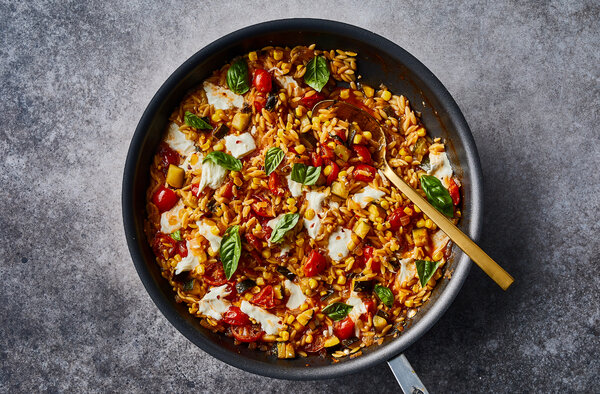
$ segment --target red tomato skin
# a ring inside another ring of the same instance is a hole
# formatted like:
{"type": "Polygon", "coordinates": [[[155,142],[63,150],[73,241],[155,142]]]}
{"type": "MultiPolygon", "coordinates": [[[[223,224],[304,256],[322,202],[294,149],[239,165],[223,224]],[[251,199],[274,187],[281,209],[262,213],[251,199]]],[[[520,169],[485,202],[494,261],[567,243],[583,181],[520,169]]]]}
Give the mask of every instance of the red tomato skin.
{"type": "Polygon", "coordinates": [[[390,231],[396,231],[402,226],[407,225],[410,221],[410,217],[408,217],[402,208],[398,208],[388,216],[388,221],[390,224],[390,231]]]}
{"type": "Polygon", "coordinates": [[[165,143],[161,143],[158,153],[161,158],[161,163],[163,172],[166,173],[170,164],[179,165],[180,157],[179,153],[172,149],[169,145],[165,143]]]}
{"type": "Polygon", "coordinates": [[[210,265],[205,269],[205,273],[202,279],[207,283],[212,286],[220,286],[226,283],[227,281],[221,262],[217,262],[210,265]]]}
{"type": "Polygon", "coordinates": [[[369,165],[365,164],[361,164],[357,165],[353,172],[353,174],[356,180],[366,182],[371,182],[374,178],[377,171],[375,168],[369,165]]]}
{"type": "Polygon", "coordinates": [[[233,181],[229,181],[225,186],[225,187],[222,193],[222,197],[229,199],[231,199],[233,196],[233,189],[234,185],[233,181]]]}
{"type": "Polygon", "coordinates": [[[327,164],[329,165],[333,168],[332,169],[331,173],[327,176],[327,181],[326,179],[327,185],[331,185],[337,178],[340,170],[339,167],[336,162],[331,161],[331,162],[327,164]]]}
{"type": "Polygon", "coordinates": [[[230,306],[228,310],[224,313],[222,318],[223,322],[229,324],[233,326],[241,326],[250,325],[251,322],[248,316],[240,310],[240,308],[236,306],[230,306]]]}
{"type": "Polygon", "coordinates": [[[269,93],[272,89],[272,79],[270,74],[266,70],[262,69],[256,69],[254,73],[253,84],[257,91],[264,93],[269,93]]]}
{"type": "Polygon", "coordinates": [[[263,307],[267,309],[273,308],[275,306],[274,295],[274,291],[271,285],[266,286],[257,294],[249,301],[256,305],[263,307]]]}
{"type": "Polygon", "coordinates": [[[246,325],[244,326],[232,326],[231,331],[233,335],[238,341],[247,343],[251,342],[255,342],[261,339],[264,334],[264,331],[259,331],[261,330],[251,325],[246,325]]]}
{"type": "Polygon", "coordinates": [[[188,256],[188,251],[187,246],[185,241],[177,241],[177,244],[176,249],[178,254],[183,258],[188,256]]]}
{"type": "Polygon", "coordinates": [[[254,99],[253,105],[257,113],[261,113],[262,109],[264,108],[266,104],[266,98],[260,95],[257,95],[254,99]]]}
{"type": "Polygon", "coordinates": [[[304,273],[307,277],[310,277],[318,275],[326,269],[327,265],[327,260],[322,254],[315,250],[312,250],[303,269],[304,273]]]}
{"type": "Polygon", "coordinates": [[[351,337],[354,333],[354,329],[355,323],[350,317],[346,317],[345,319],[335,322],[333,329],[335,335],[341,340],[347,339],[351,337]]]}
{"type": "Polygon", "coordinates": [[[353,145],[353,149],[356,153],[362,164],[370,164],[372,163],[372,159],[371,154],[367,147],[362,145],[353,145]]]}
{"type": "Polygon", "coordinates": [[[255,236],[253,234],[249,233],[245,233],[245,237],[248,243],[253,246],[256,250],[261,251],[263,248],[262,242],[255,236]]]}
{"type": "Polygon", "coordinates": [[[315,152],[312,152],[311,154],[311,158],[312,166],[317,167],[318,167],[322,166],[323,162],[323,161],[322,157],[315,152]]]}
{"type": "Polygon", "coordinates": [[[300,101],[301,104],[307,108],[307,109],[312,110],[315,105],[316,104],[320,101],[324,100],[327,97],[323,94],[318,92],[311,96],[307,96],[305,95],[300,101]]]}
{"type": "Polygon", "coordinates": [[[251,204],[251,208],[256,215],[263,217],[272,217],[274,216],[268,213],[269,209],[270,201],[262,196],[260,195],[256,195],[254,196],[258,201],[251,204]],[[258,204],[260,202],[267,202],[267,207],[259,207],[258,204]]]}
{"type": "Polygon", "coordinates": [[[168,188],[164,187],[160,187],[154,194],[152,200],[159,210],[160,213],[167,211],[174,207],[177,203],[179,199],[176,193],[172,190],[168,188]]]}
{"type": "Polygon", "coordinates": [[[325,162],[325,160],[331,160],[335,158],[335,154],[333,149],[325,145],[322,145],[321,148],[321,156],[325,162]]]}
{"type": "Polygon", "coordinates": [[[268,185],[270,190],[274,195],[278,196],[282,196],[285,194],[285,190],[281,187],[281,183],[278,175],[276,172],[272,172],[269,176],[268,185]]]}
{"type": "Polygon", "coordinates": [[[375,313],[376,309],[375,302],[371,299],[367,299],[369,300],[363,300],[363,304],[364,304],[367,311],[365,314],[361,315],[361,319],[365,321],[369,320],[368,319],[368,315],[372,315],[375,313]]]}
{"type": "Polygon", "coordinates": [[[454,179],[450,178],[449,182],[449,186],[448,190],[451,197],[455,206],[459,204],[460,200],[460,197],[459,188],[454,179]]]}

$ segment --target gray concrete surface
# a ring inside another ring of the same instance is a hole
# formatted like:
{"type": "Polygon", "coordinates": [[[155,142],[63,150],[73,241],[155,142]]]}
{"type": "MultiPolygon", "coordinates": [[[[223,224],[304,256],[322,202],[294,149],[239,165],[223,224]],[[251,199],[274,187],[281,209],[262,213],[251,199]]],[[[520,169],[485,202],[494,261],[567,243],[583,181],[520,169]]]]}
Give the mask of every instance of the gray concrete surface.
{"type": "Polygon", "coordinates": [[[420,59],[442,80],[464,111],[479,147],[485,180],[485,226],[481,245],[516,277],[517,283],[505,294],[475,268],[463,290],[442,320],[406,353],[430,392],[597,392],[599,374],[599,291],[600,132],[598,110],[600,103],[600,7],[598,2],[487,2],[430,4],[419,2],[361,2],[355,5],[245,1],[243,5],[230,1],[151,2],[127,1],[0,2],[0,276],[0,392],[70,391],[173,392],[395,392],[397,387],[385,364],[343,379],[299,383],[252,376],[213,359],[186,340],[160,314],[141,285],[126,249],[120,214],[120,188],[123,164],[131,135],[149,99],[171,72],[193,53],[224,34],[256,22],[283,17],[322,17],[352,23],[390,38],[420,59]]]}

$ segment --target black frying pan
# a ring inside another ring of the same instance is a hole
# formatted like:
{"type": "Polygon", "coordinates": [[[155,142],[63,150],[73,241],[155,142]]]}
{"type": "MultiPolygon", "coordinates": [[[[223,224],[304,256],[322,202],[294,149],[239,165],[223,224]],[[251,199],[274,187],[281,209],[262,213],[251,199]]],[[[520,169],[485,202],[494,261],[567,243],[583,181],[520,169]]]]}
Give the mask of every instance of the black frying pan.
{"type": "Polygon", "coordinates": [[[375,86],[383,83],[396,93],[405,95],[409,99],[414,110],[422,112],[422,119],[431,135],[448,139],[447,151],[462,185],[463,216],[459,228],[476,241],[479,236],[482,222],[482,176],[476,147],[468,126],[457,105],[443,85],[426,67],[410,54],[392,42],[371,32],[343,23],[314,19],[285,19],[258,24],[237,31],[217,40],[195,54],[176,70],[161,87],[152,99],[144,113],[133,136],[125,165],[122,198],[124,227],[130,252],[137,271],[149,295],[166,318],[187,338],[209,354],[233,366],[254,373],[276,378],[304,380],[331,378],[355,372],[395,358],[405,349],[422,336],[442,315],[454,299],[466,278],[470,267],[470,259],[455,247],[448,269],[453,270],[452,279],[441,279],[432,294],[399,338],[387,338],[382,345],[365,348],[361,356],[336,363],[316,356],[291,360],[280,360],[263,352],[250,350],[245,346],[235,346],[231,339],[205,329],[189,314],[185,305],[176,303],[174,294],[168,282],[163,278],[143,232],[145,212],[145,193],[149,183],[149,167],[171,112],[189,90],[199,84],[215,70],[236,56],[270,45],[290,47],[315,43],[322,49],[343,49],[357,52],[359,71],[368,85],[375,86]]]}

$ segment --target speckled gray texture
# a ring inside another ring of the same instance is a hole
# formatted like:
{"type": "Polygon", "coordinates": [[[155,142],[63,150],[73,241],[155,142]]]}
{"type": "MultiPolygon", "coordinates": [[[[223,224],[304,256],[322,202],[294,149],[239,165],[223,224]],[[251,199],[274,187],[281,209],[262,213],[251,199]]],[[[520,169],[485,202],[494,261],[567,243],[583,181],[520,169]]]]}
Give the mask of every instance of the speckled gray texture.
{"type": "Polygon", "coordinates": [[[461,293],[441,321],[406,353],[427,387],[433,392],[598,391],[600,302],[599,286],[600,134],[598,111],[600,104],[600,6],[596,3],[489,2],[432,4],[364,1],[347,7],[303,1],[294,3],[214,1],[161,4],[134,0],[126,2],[103,1],[5,2],[0,5],[0,246],[0,391],[125,391],[328,392],[397,391],[395,381],[385,365],[339,380],[295,383],[253,376],[215,360],[188,342],[159,313],[139,281],[125,244],[120,213],[120,182],[128,144],[139,117],[155,91],[175,68],[196,51],[226,33],[259,21],[294,16],[324,17],[363,26],[396,42],[425,63],[449,89],[465,114],[479,148],[485,181],[485,225],[481,245],[517,278],[516,285],[504,294],[475,267],[461,293]]]}

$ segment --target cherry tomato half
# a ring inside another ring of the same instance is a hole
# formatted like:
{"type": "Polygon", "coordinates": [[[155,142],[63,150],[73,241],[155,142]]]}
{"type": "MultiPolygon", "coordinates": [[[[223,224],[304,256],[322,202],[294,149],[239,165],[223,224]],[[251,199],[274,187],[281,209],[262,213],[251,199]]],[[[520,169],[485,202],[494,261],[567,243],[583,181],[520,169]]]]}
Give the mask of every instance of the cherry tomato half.
{"type": "Polygon", "coordinates": [[[233,181],[229,181],[223,186],[222,187],[220,191],[221,192],[221,196],[225,198],[230,199],[234,196],[233,189],[234,185],[233,181]]]}
{"type": "Polygon", "coordinates": [[[340,321],[336,321],[334,324],[333,330],[336,336],[341,340],[347,339],[354,335],[354,329],[355,323],[350,317],[346,317],[345,319],[340,321]]]}
{"type": "Polygon", "coordinates": [[[373,167],[369,165],[365,164],[359,164],[354,168],[353,174],[356,180],[366,182],[371,182],[374,178],[376,174],[377,170],[373,167]]]}
{"type": "Polygon", "coordinates": [[[311,158],[312,166],[317,167],[318,167],[322,166],[323,162],[323,161],[322,157],[315,152],[312,152],[311,154],[311,158]]]}
{"type": "Polygon", "coordinates": [[[187,257],[188,251],[185,241],[176,241],[168,234],[161,233],[157,233],[154,238],[152,244],[152,248],[156,256],[160,257],[164,257],[162,251],[166,250],[169,257],[171,258],[178,254],[182,257],[187,257]]]}
{"type": "Polygon", "coordinates": [[[180,157],[179,153],[172,149],[169,145],[165,143],[161,143],[159,147],[158,153],[161,158],[162,171],[166,173],[170,164],[179,166],[180,157]]]}
{"type": "Polygon", "coordinates": [[[249,302],[267,309],[273,308],[275,305],[274,295],[274,291],[272,286],[268,285],[263,288],[260,292],[253,297],[249,302]]]}
{"type": "Polygon", "coordinates": [[[316,250],[312,250],[308,257],[307,261],[303,268],[304,274],[308,277],[319,275],[321,273],[326,269],[327,265],[327,261],[325,257],[316,250]]]}
{"type": "Polygon", "coordinates": [[[321,156],[324,160],[328,159],[331,160],[335,158],[335,154],[333,149],[325,145],[322,145],[321,148],[321,156]]]}
{"type": "Polygon", "coordinates": [[[448,190],[451,197],[454,205],[458,205],[460,201],[460,197],[459,188],[454,179],[450,178],[448,190]]]}
{"type": "Polygon", "coordinates": [[[317,92],[316,93],[310,96],[305,95],[300,101],[301,104],[307,108],[307,109],[312,110],[312,109],[316,103],[325,99],[326,97],[324,94],[317,92]]]}
{"type": "Polygon", "coordinates": [[[231,331],[233,335],[238,341],[247,343],[251,342],[255,342],[261,339],[264,334],[264,330],[263,332],[258,325],[246,325],[242,326],[235,326],[231,327],[231,331]]]}
{"type": "Polygon", "coordinates": [[[403,208],[399,208],[394,211],[388,216],[388,221],[390,224],[390,230],[394,231],[398,230],[402,226],[407,226],[410,222],[410,217],[404,212],[403,208]]]}
{"type": "Polygon", "coordinates": [[[371,154],[367,147],[363,145],[353,145],[353,148],[362,164],[368,164],[372,163],[372,159],[371,154]]]}
{"type": "Polygon", "coordinates": [[[329,162],[328,165],[330,165],[332,169],[330,174],[328,175],[326,180],[327,184],[327,185],[331,185],[337,178],[340,170],[338,164],[333,161],[329,162]]]}
{"type": "Polygon", "coordinates": [[[167,211],[174,207],[177,203],[179,199],[176,193],[172,190],[168,188],[164,187],[160,187],[154,194],[152,200],[159,210],[160,213],[167,211]]]}
{"type": "Polygon", "coordinates": [[[267,93],[271,91],[272,87],[272,80],[271,76],[269,72],[263,69],[256,69],[254,72],[253,84],[257,91],[263,93],[267,93]]]}
{"type": "Polygon", "coordinates": [[[233,326],[244,326],[251,325],[251,322],[248,316],[240,310],[240,308],[236,306],[230,306],[228,310],[224,313],[222,318],[223,322],[229,324],[233,326]]]}
{"type": "Polygon", "coordinates": [[[261,251],[263,248],[262,242],[255,236],[251,233],[248,232],[244,234],[246,241],[256,249],[256,250],[261,251]]]}
{"type": "Polygon", "coordinates": [[[304,350],[308,353],[314,353],[318,352],[322,349],[324,348],[325,340],[325,338],[321,335],[319,335],[314,337],[313,341],[310,343],[306,343],[304,346],[304,350]]]}
{"type": "Polygon", "coordinates": [[[268,184],[269,189],[274,195],[278,196],[282,196],[285,194],[285,190],[283,188],[281,184],[280,178],[276,172],[272,172],[269,177],[268,184]]]}
{"type": "Polygon", "coordinates": [[[256,95],[253,103],[255,109],[257,113],[261,113],[262,109],[265,108],[266,103],[266,99],[264,96],[260,95],[256,95]]]}
{"type": "Polygon", "coordinates": [[[203,275],[203,280],[207,283],[212,286],[220,286],[226,283],[227,279],[223,268],[222,263],[218,262],[210,265],[206,267],[204,277],[203,275]]]}
{"type": "Polygon", "coordinates": [[[259,195],[253,196],[258,200],[250,205],[252,209],[257,215],[264,217],[273,217],[273,210],[270,201],[264,197],[259,195]],[[267,205],[263,205],[264,202],[267,205]]]}

